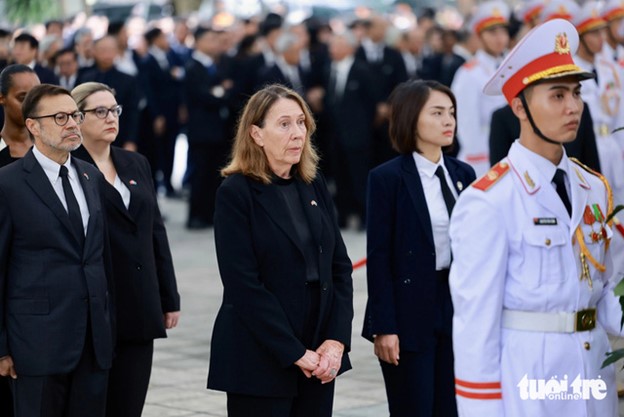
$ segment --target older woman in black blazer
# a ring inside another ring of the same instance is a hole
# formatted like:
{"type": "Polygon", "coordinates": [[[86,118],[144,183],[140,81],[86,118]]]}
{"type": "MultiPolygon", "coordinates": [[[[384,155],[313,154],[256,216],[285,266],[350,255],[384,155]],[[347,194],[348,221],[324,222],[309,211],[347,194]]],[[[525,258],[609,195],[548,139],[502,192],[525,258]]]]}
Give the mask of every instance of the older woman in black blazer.
{"type": "Polygon", "coordinates": [[[317,170],[318,158],[309,140],[316,126],[307,106],[298,93],[279,85],[271,85],[254,94],[247,103],[240,120],[230,162],[222,172],[226,178],[218,190],[214,223],[218,264],[224,288],[223,299],[213,330],[208,388],[227,392],[227,408],[229,417],[271,417],[331,416],[335,377],[350,368],[348,357],[353,316],[351,266],[335,217],[331,199],[322,176],[317,170]]]}
{"type": "Polygon", "coordinates": [[[390,135],[394,148],[402,155],[376,168],[369,173],[367,219],[367,267],[368,299],[362,336],[374,342],[374,350],[379,359],[385,383],[391,417],[403,416],[418,417],[447,417],[458,416],[455,402],[451,327],[453,310],[448,285],[448,274],[451,258],[448,230],[450,214],[456,198],[475,178],[474,170],[466,164],[443,154],[442,148],[452,144],[456,129],[456,102],[451,90],[436,81],[410,81],[397,86],[391,97],[390,135]]]}
{"type": "Polygon", "coordinates": [[[179,319],[180,301],[168,240],[157,202],[148,161],[144,156],[111,145],[117,136],[122,108],[116,101],[112,89],[104,84],[90,82],[79,85],[71,91],[79,109],[85,114],[85,121],[81,126],[83,145],[72,154],[97,166],[107,180],[103,198],[108,222],[114,275],[117,340],[113,365],[109,375],[107,417],[139,417],[143,409],[151,372],[154,339],[166,337],[166,330],[175,327],[179,319]]]}

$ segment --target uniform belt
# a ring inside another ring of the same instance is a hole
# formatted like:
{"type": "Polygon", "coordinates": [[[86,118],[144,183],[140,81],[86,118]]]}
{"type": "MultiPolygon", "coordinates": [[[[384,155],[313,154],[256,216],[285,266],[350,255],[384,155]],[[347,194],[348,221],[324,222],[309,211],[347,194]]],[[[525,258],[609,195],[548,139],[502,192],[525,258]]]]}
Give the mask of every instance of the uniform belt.
{"type": "Polygon", "coordinates": [[[503,310],[502,321],[502,327],[508,329],[538,332],[571,333],[591,330],[595,328],[597,317],[597,310],[592,308],[570,313],[564,312],[537,312],[513,310],[503,310]]]}

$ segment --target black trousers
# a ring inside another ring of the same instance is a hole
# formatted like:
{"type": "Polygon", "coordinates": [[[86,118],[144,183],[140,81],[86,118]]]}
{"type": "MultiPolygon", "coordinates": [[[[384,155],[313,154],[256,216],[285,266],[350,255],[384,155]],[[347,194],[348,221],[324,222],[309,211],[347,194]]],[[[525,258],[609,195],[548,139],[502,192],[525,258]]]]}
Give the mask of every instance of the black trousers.
{"type": "MultiPolygon", "coordinates": [[[[420,319],[430,319],[434,321],[434,335],[430,336],[431,344],[430,349],[420,352],[400,351],[399,366],[380,361],[391,417],[458,417],[455,397],[454,364],[451,327],[453,311],[448,282],[448,270],[438,272],[436,287],[436,317],[420,319]]],[[[417,325],[416,317],[413,325],[417,325]]]]}
{"type": "MultiPolygon", "coordinates": [[[[307,379],[301,371],[297,383],[297,396],[284,398],[262,397],[227,393],[227,407],[228,417],[331,417],[332,415],[335,381],[322,385],[320,381],[314,377],[307,379]]],[[[319,316],[320,298],[319,282],[306,284],[306,310],[304,330],[302,341],[309,350],[316,350],[315,342],[317,338],[315,333],[319,316]]]]}
{"type": "Polygon", "coordinates": [[[88,329],[82,355],[75,369],[67,374],[44,376],[27,376],[18,374],[18,378],[11,381],[14,400],[15,416],[22,417],[104,417],[105,413],[108,370],[99,369],[96,362],[92,342],[92,335],[88,329]]]}
{"type": "Polygon", "coordinates": [[[0,377],[0,416],[7,417],[11,417],[14,415],[13,410],[13,401],[12,394],[10,388],[10,384],[9,377],[0,377]]]}
{"type": "Polygon", "coordinates": [[[207,223],[212,224],[214,215],[216,191],[222,180],[219,170],[225,166],[230,148],[228,143],[216,144],[189,143],[188,158],[191,161],[193,168],[190,178],[190,182],[191,188],[189,206],[189,219],[199,220],[207,223]]]}
{"type": "Polygon", "coordinates": [[[137,343],[118,341],[116,348],[116,355],[113,361],[113,365],[110,371],[108,383],[108,391],[106,407],[106,417],[140,417],[144,406],[152,369],[153,349],[153,341],[137,343]]]}

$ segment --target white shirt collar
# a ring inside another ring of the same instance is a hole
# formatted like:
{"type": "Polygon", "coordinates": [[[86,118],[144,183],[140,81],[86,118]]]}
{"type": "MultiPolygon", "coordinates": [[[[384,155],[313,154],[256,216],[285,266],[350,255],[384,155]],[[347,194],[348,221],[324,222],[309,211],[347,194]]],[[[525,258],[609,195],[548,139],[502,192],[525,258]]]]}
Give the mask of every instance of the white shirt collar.
{"type": "MultiPolygon", "coordinates": [[[[61,165],[56,162],[45,155],[39,150],[36,145],[33,148],[33,153],[36,159],[43,169],[46,175],[51,183],[55,183],[59,179],[60,169],[61,165]]],[[[67,167],[69,172],[68,177],[72,179],[73,173],[71,166],[71,154],[69,154],[67,160],[63,165],[67,167]]]]}
{"type": "Polygon", "coordinates": [[[444,165],[444,159],[442,155],[437,163],[432,162],[417,152],[413,152],[412,154],[418,170],[418,172],[430,178],[433,178],[438,167],[442,166],[445,172],[447,171],[444,165]]]}
{"type": "Polygon", "coordinates": [[[512,146],[514,149],[514,154],[517,154],[518,159],[526,161],[535,168],[535,171],[531,170],[531,174],[538,171],[544,183],[545,182],[551,183],[557,168],[564,170],[568,174],[568,160],[564,147],[563,151],[563,155],[558,165],[554,165],[550,160],[530,150],[521,144],[519,140],[516,140],[512,146]]]}
{"type": "Polygon", "coordinates": [[[204,67],[209,67],[213,65],[214,61],[210,56],[198,50],[194,50],[191,57],[201,63],[204,67]]]}

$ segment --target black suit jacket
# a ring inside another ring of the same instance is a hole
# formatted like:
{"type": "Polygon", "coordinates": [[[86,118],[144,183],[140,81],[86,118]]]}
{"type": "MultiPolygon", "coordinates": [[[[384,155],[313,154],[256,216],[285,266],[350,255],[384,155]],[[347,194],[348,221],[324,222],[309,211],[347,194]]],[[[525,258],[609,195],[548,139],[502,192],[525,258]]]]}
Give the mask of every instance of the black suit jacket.
{"type": "MultiPolygon", "coordinates": [[[[129,209],[125,207],[120,195],[114,187],[107,182],[104,187],[103,200],[108,223],[115,288],[115,303],[117,319],[117,338],[121,341],[147,341],[166,336],[163,317],[164,312],[180,311],[180,302],[172,259],[166,232],[159,209],[153,185],[151,171],[147,159],[142,155],[111,146],[111,154],[118,176],[130,191],[131,195],[129,209]]],[[[92,158],[83,146],[72,153],[76,157],[95,165],[92,158]]]]}
{"type": "Polygon", "coordinates": [[[296,184],[315,241],[318,246],[318,268],[320,280],[320,310],[314,339],[311,346],[304,346],[302,339],[306,306],[306,265],[303,251],[277,185],[266,185],[239,174],[226,178],[218,190],[215,215],[215,240],[219,269],[224,288],[223,299],[213,330],[208,388],[247,395],[276,397],[291,397],[297,394],[297,379],[301,371],[293,364],[304,355],[306,348],[315,349],[326,339],[338,340],[345,345],[341,373],[351,368],[347,353],[350,348],[353,307],[352,266],[335,219],[332,202],[324,180],[319,174],[311,185],[297,179],[296,184]]]}
{"type": "Polygon", "coordinates": [[[214,72],[209,72],[204,65],[192,57],[187,63],[184,87],[189,116],[188,125],[188,143],[221,144],[226,143],[230,138],[230,133],[227,128],[227,124],[230,113],[230,104],[233,92],[224,90],[221,97],[216,97],[214,88],[220,85],[225,79],[225,74],[221,71],[221,66],[215,64],[214,72]]]}
{"type": "Polygon", "coordinates": [[[380,62],[368,62],[364,48],[361,45],[356,51],[356,58],[368,64],[375,78],[375,83],[379,85],[379,89],[382,101],[386,100],[397,85],[407,80],[408,76],[404,61],[402,56],[396,49],[386,46],[384,47],[383,58],[380,62]]]}
{"type": "MultiPolygon", "coordinates": [[[[490,164],[493,165],[502,159],[507,156],[509,150],[513,142],[519,137],[520,131],[520,123],[509,105],[507,105],[495,111],[492,115],[489,141],[490,151],[490,164]]],[[[580,126],[575,140],[564,144],[568,156],[577,158],[582,162],[592,168],[600,172],[600,165],[592,119],[589,107],[585,105],[582,112],[580,126]]]]}
{"type": "Polygon", "coordinates": [[[422,67],[418,72],[419,77],[425,80],[435,80],[449,87],[451,86],[454,76],[457,71],[465,62],[464,58],[454,53],[449,55],[441,53],[438,53],[423,59],[422,67]]]}
{"type": "Polygon", "coordinates": [[[105,218],[100,197],[100,193],[104,178],[98,170],[83,161],[72,159],[85,195],[90,215],[83,248],[73,233],[67,213],[31,149],[21,160],[0,169],[0,301],[3,307],[0,311],[0,356],[11,355],[18,375],[39,376],[69,373],[75,368],[82,354],[89,319],[97,365],[104,370],[111,367],[113,345],[105,249],[107,245],[105,218]]]}
{"type": "Polygon", "coordinates": [[[377,104],[380,99],[381,91],[376,79],[366,63],[356,59],[350,69],[342,95],[337,96],[335,90],[332,89],[329,70],[327,71],[325,84],[327,92],[324,99],[324,105],[332,131],[335,136],[335,141],[340,144],[342,148],[348,151],[360,151],[364,149],[370,150],[373,142],[373,123],[377,104]]]}
{"type": "Polygon", "coordinates": [[[127,74],[120,72],[114,67],[106,71],[101,71],[96,67],[78,73],[76,85],[86,82],[93,81],[103,83],[114,89],[116,101],[123,106],[123,113],[120,117],[119,124],[119,133],[115,144],[119,146],[128,141],[137,143],[138,137],[139,109],[139,102],[141,95],[139,87],[136,78],[127,74]]]}
{"type": "Polygon", "coordinates": [[[270,67],[265,67],[259,74],[259,84],[256,89],[264,88],[264,86],[277,83],[297,91],[301,95],[305,98],[305,92],[308,86],[307,74],[298,67],[298,72],[300,84],[299,88],[296,88],[291,79],[285,75],[277,64],[275,64],[270,67]]]}
{"type": "MultiPolygon", "coordinates": [[[[362,335],[372,341],[375,334],[398,334],[401,350],[420,351],[435,348],[434,326],[436,291],[436,255],[430,216],[421,180],[413,156],[409,153],[395,158],[373,169],[369,175],[367,197],[367,269],[368,297],[362,335]]],[[[444,156],[444,162],[458,195],[475,180],[474,170],[468,165],[451,157],[444,156]]],[[[447,329],[449,336],[451,329],[447,329]]]]}
{"type": "Polygon", "coordinates": [[[44,67],[37,62],[34,67],[34,70],[42,84],[44,83],[56,85],[59,85],[59,78],[51,69],[44,67]]]}

